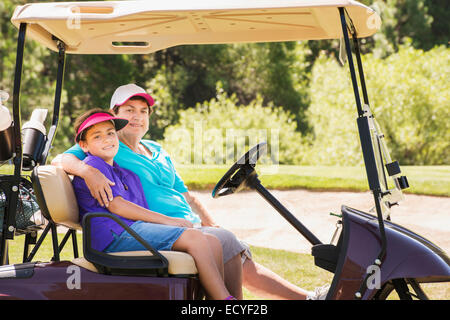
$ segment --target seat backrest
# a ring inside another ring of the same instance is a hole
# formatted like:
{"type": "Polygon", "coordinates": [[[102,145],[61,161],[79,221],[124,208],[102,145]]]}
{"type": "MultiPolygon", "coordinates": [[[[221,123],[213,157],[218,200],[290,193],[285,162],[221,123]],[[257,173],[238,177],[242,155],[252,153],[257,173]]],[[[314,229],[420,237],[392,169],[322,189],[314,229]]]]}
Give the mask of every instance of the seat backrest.
{"type": "Polygon", "coordinates": [[[81,226],[79,220],[79,209],[70,178],[69,177],[62,168],[50,165],[44,165],[35,167],[32,174],[32,180],[36,198],[42,213],[46,219],[52,221],[58,225],[62,225],[72,229],[76,229],[81,230],[81,226]]]}

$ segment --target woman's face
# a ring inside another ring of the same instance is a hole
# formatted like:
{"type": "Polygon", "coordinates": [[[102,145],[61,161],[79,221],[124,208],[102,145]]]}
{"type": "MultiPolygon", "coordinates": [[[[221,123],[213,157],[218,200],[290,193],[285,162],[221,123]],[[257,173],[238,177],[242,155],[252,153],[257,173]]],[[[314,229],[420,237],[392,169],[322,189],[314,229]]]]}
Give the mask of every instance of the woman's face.
{"type": "Polygon", "coordinates": [[[126,127],[125,127],[119,131],[119,135],[131,136],[139,139],[139,140],[143,138],[149,128],[149,109],[148,104],[144,102],[139,100],[128,100],[121,106],[120,106],[116,115],[121,118],[127,119],[129,122],[126,127]]]}

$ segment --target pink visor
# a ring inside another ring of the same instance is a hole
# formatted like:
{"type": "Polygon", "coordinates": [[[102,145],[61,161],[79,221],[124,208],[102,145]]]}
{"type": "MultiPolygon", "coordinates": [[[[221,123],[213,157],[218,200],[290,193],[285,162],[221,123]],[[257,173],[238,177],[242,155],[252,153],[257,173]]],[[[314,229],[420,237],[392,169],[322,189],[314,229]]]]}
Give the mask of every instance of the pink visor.
{"type": "Polygon", "coordinates": [[[149,106],[153,106],[154,104],[154,99],[149,94],[145,93],[138,93],[124,98],[123,101],[120,101],[115,104],[120,106],[124,104],[126,102],[131,98],[137,96],[139,96],[145,98],[148,103],[149,106]]]}
{"type": "Polygon", "coordinates": [[[116,131],[118,131],[125,127],[128,123],[128,120],[116,117],[114,117],[106,113],[95,113],[86,119],[80,126],[77,133],[75,140],[77,142],[79,142],[81,137],[82,132],[86,129],[96,124],[106,121],[113,121],[116,131]]]}

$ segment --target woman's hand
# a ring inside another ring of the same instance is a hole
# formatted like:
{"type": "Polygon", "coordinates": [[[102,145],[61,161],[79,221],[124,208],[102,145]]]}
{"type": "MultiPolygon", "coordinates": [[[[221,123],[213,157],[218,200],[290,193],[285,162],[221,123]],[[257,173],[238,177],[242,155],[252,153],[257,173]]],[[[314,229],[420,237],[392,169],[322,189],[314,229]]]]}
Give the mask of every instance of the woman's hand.
{"type": "Polygon", "coordinates": [[[220,228],[220,226],[215,223],[212,219],[204,219],[206,220],[202,220],[201,223],[202,226],[211,227],[220,228]]]}
{"type": "Polygon", "coordinates": [[[169,225],[181,227],[193,228],[193,223],[185,219],[181,218],[173,218],[171,217],[168,222],[167,224],[169,225]]]}
{"type": "Polygon", "coordinates": [[[85,171],[81,177],[84,179],[87,186],[92,196],[98,201],[101,206],[108,207],[110,202],[113,201],[113,196],[112,191],[110,186],[116,185],[111,181],[107,178],[96,168],[87,165],[85,171]]]}

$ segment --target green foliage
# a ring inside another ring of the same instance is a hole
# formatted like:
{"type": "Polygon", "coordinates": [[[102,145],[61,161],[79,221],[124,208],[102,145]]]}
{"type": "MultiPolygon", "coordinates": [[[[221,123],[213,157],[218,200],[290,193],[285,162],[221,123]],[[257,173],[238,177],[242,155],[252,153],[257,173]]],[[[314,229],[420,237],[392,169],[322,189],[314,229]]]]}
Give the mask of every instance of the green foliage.
{"type": "Polygon", "coordinates": [[[375,54],[379,56],[385,56],[398,51],[400,45],[410,42],[413,47],[420,49],[430,49],[435,42],[431,32],[433,17],[428,14],[427,0],[393,0],[381,1],[379,0],[372,3],[371,7],[380,14],[382,21],[381,31],[373,36],[375,54]]]}
{"type": "MultiPolygon", "coordinates": [[[[218,81],[222,82],[224,91],[230,95],[234,93],[240,104],[247,105],[259,95],[263,98],[263,102],[267,104],[271,102],[278,106],[282,106],[293,114],[300,130],[304,131],[308,125],[303,121],[303,113],[307,106],[307,90],[298,90],[297,75],[305,73],[305,65],[296,61],[301,61],[301,55],[295,42],[283,42],[281,43],[272,43],[213,45],[181,46],[167,49],[155,54],[155,59],[162,67],[157,73],[158,78],[165,77],[164,82],[168,92],[172,95],[170,99],[173,103],[171,108],[185,109],[199,102],[212,99],[215,95],[215,86],[218,81]]],[[[163,116],[167,119],[176,120],[171,110],[168,110],[169,114],[163,116]]],[[[166,105],[165,101],[161,102],[166,105]]]]}
{"type": "Polygon", "coordinates": [[[213,164],[233,163],[249,148],[263,141],[268,142],[269,150],[265,163],[297,163],[302,155],[299,145],[301,141],[301,134],[296,131],[296,124],[292,115],[288,112],[279,107],[263,106],[261,97],[257,97],[246,106],[239,105],[235,95],[229,97],[223,90],[219,82],[216,97],[195,107],[180,111],[180,118],[177,124],[167,127],[164,136],[163,146],[174,158],[179,163],[213,164]]]}
{"type": "MultiPolygon", "coordinates": [[[[428,165],[446,164],[450,163],[450,125],[448,121],[450,114],[450,58],[448,49],[442,46],[425,52],[404,45],[398,52],[383,60],[378,59],[371,55],[365,55],[363,63],[365,67],[366,79],[371,107],[375,116],[380,124],[391,149],[391,156],[403,164],[428,165]]],[[[356,124],[356,110],[352,88],[347,69],[340,66],[333,60],[321,56],[314,66],[311,82],[312,103],[308,111],[308,120],[314,127],[310,140],[311,144],[306,163],[318,163],[326,165],[353,165],[362,163],[356,124]]]]}
{"type": "MultiPolygon", "coordinates": [[[[46,108],[52,111],[53,103],[53,93],[55,82],[55,72],[52,72],[52,65],[51,60],[57,60],[51,52],[35,42],[27,41],[25,47],[23,69],[27,73],[22,76],[21,93],[22,120],[27,121],[33,109],[38,108],[46,108]]],[[[6,104],[12,112],[12,98],[16,57],[17,37],[18,33],[16,28],[10,23],[10,18],[17,3],[23,3],[23,1],[16,1],[9,0],[0,2],[0,25],[1,33],[0,42],[0,89],[6,90],[10,95],[10,99],[6,104]]]]}
{"type": "MultiPolygon", "coordinates": [[[[360,0],[358,1],[372,8],[380,15],[382,23],[380,31],[371,37],[367,38],[361,40],[361,49],[363,53],[373,53],[375,56],[383,58],[398,51],[399,47],[406,43],[411,43],[414,48],[419,49],[428,50],[437,45],[448,45],[448,35],[450,32],[450,3],[446,0],[360,0]]],[[[329,40],[327,41],[311,41],[307,44],[311,50],[311,54],[306,57],[308,61],[314,62],[321,52],[338,57],[339,40],[329,40]]]]}
{"type": "MultiPolygon", "coordinates": [[[[147,55],[67,55],[59,128],[50,158],[71,145],[73,135],[72,122],[84,110],[94,107],[107,107],[114,89],[121,84],[133,82],[147,88],[154,96],[157,105],[152,119],[148,137],[157,140],[163,139],[166,128],[175,124],[180,120],[178,110],[184,110],[201,102],[213,100],[216,95],[216,83],[220,81],[224,92],[234,99],[234,105],[249,106],[255,101],[269,109],[281,108],[290,114],[296,125],[296,131],[305,136],[312,129],[311,117],[305,116],[311,102],[311,93],[315,90],[310,90],[311,72],[318,57],[322,54],[336,57],[339,46],[339,40],[317,41],[218,45],[178,46],[147,55]]],[[[429,50],[439,43],[448,46],[448,36],[450,32],[449,1],[443,0],[360,0],[364,4],[369,5],[381,14],[382,27],[379,33],[370,38],[361,40],[363,53],[373,52],[373,57],[386,58],[398,51],[402,45],[411,44],[414,48],[429,50]]],[[[50,112],[46,124],[50,125],[56,77],[56,53],[52,52],[35,42],[27,39],[22,79],[21,102],[22,120],[26,122],[34,108],[48,108],[50,112]]],[[[35,2],[40,0],[5,0],[0,3],[0,87],[12,95],[17,37],[17,30],[10,22],[11,15],[18,5],[35,2]]],[[[303,161],[304,155],[295,151],[294,162],[303,161]]],[[[349,155],[349,161],[353,163],[358,160],[349,155]]],[[[315,135],[308,135],[310,145],[315,135]]],[[[422,155],[424,162],[431,157],[422,155]]],[[[412,65],[422,70],[413,60],[412,65]]],[[[7,105],[11,108],[12,98],[7,105]]]]}
{"type": "Polygon", "coordinates": [[[433,21],[431,25],[431,37],[429,34],[429,45],[430,47],[443,44],[448,46],[448,36],[450,33],[450,2],[447,0],[427,0],[426,5],[428,8],[428,13],[433,17],[433,21]]]}

